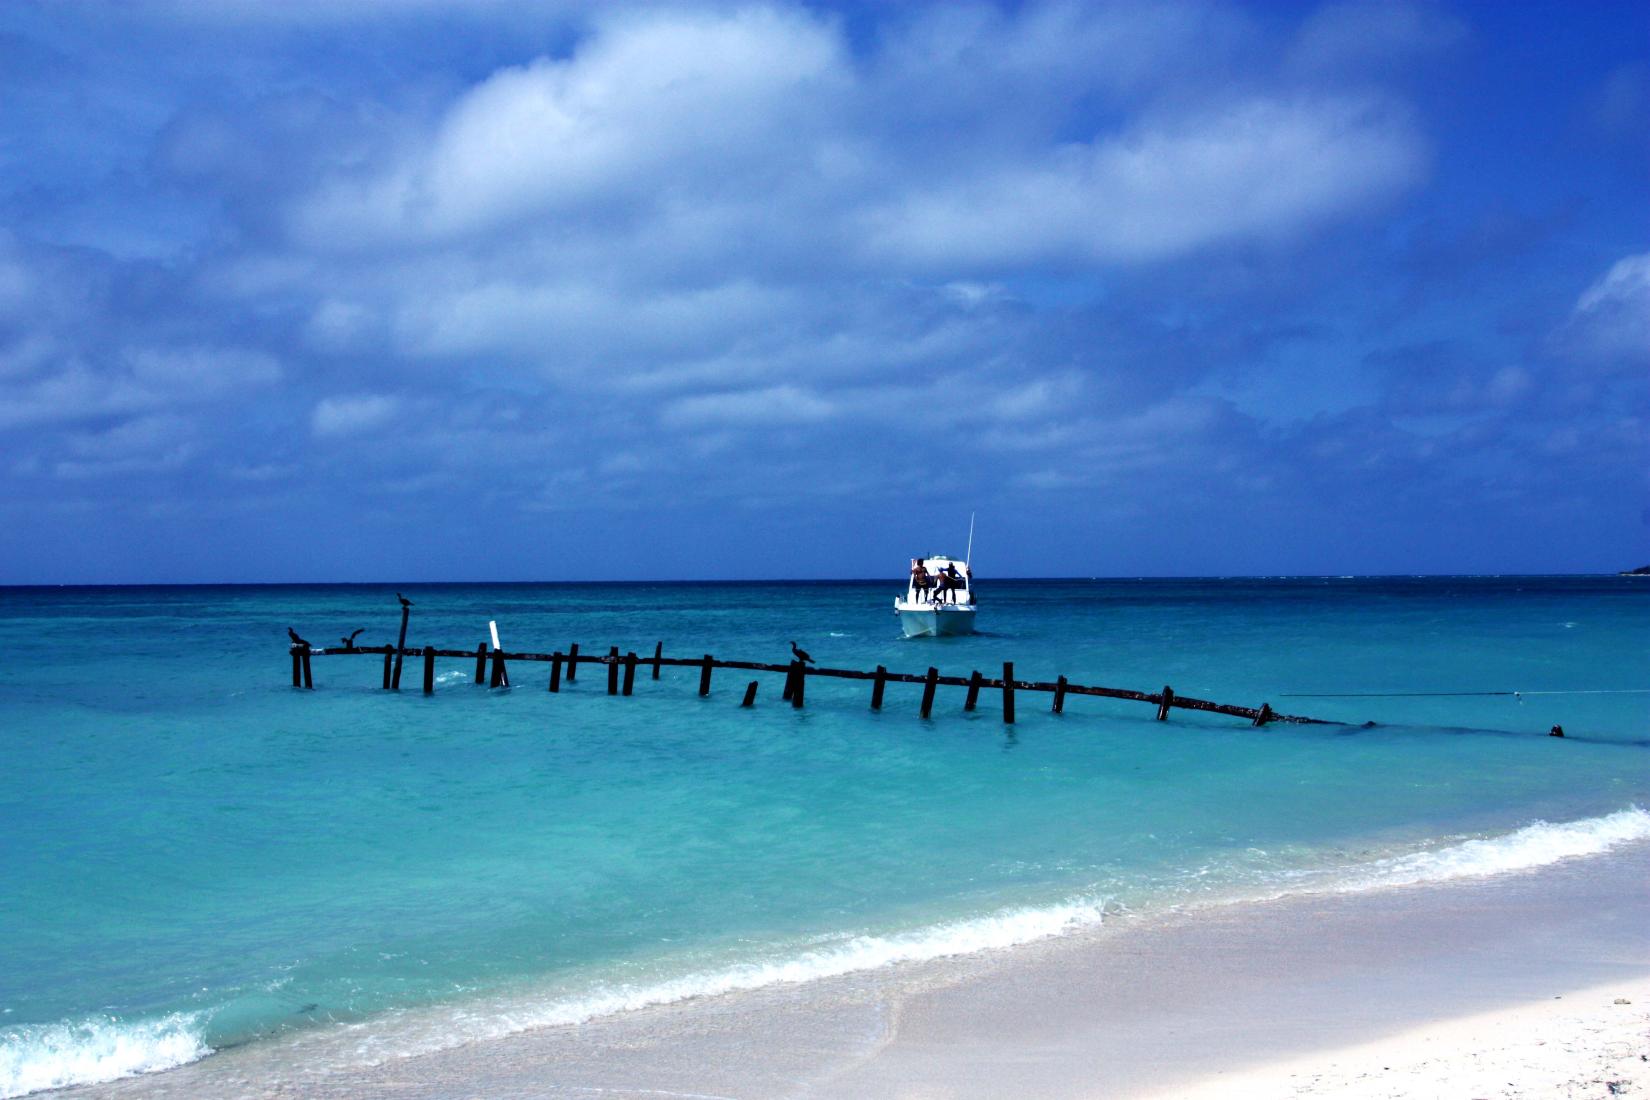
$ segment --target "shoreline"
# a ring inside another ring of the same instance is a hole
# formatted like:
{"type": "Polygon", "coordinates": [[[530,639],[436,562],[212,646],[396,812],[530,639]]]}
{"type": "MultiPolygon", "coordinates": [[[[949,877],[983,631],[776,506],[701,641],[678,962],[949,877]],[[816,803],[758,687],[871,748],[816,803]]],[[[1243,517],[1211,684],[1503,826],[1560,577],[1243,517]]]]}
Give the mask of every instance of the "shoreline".
{"type": "Polygon", "coordinates": [[[1113,918],[1099,928],[1022,945],[635,1010],[569,1027],[547,1027],[352,1069],[324,1069],[301,1062],[302,1043],[233,1050],[163,1073],[50,1093],[68,1097],[276,1096],[335,1097],[559,1096],[838,1097],[1156,1097],[1205,1086],[1234,1095],[1221,1081],[1288,1081],[1355,1060],[1361,1048],[1449,1020],[1522,1009],[1587,990],[1619,988],[1638,1007],[1650,1001],[1650,842],[1637,841],[1607,852],[1495,876],[1204,906],[1147,918],[1113,918]]]}

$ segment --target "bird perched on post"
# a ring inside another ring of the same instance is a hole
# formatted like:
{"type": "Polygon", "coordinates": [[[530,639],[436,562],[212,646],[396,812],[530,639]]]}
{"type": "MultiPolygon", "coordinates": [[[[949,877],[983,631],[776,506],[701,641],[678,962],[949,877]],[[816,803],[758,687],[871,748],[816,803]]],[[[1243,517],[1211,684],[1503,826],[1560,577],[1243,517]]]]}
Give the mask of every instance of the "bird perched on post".
{"type": "Polygon", "coordinates": [[[298,635],[293,629],[289,627],[288,632],[289,637],[293,645],[300,646],[306,648],[312,648],[310,643],[298,635]]]}
{"type": "Polygon", "coordinates": [[[396,595],[401,605],[405,608],[409,608],[412,606],[412,602],[397,592],[396,595]]]}
{"type": "Polygon", "coordinates": [[[363,632],[364,628],[358,628],[346,637],[342,637],[341,640],[346,649],[355,649],[355,639],[359,634],[363,632]]]}
{"type": "Polygon", "coordinates": [[[799,649],[793,639],[790,643],[791,650],[795,658],[805,664],[810,664],[814,663],[813,658],[805,651],[799,649]]]}

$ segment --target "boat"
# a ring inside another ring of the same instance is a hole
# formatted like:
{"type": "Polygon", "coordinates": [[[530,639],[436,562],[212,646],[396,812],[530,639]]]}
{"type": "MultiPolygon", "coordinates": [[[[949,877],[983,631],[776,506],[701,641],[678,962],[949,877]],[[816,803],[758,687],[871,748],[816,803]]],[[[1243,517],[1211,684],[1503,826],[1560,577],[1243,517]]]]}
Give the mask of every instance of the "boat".
{"type": "Polygon", "coordinates": [[[976,608],[970,568],[967,559],[959,560],[943,555],[911,559],[911,573],[905,595],[895,599],[894,605],[906,638],[973,634],[976,608]]]}

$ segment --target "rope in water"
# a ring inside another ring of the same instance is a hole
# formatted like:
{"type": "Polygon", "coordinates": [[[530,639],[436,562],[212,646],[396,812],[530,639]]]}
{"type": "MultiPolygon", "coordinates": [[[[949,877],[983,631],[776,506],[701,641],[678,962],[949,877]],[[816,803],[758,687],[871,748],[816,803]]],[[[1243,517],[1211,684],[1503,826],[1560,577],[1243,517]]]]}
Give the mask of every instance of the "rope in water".
{"type": "Polygon", "coordinates": [[[1370,692],[1348,693],[1282,693],[1277,697],[1284,698],[1382,698],[1405,697],[1487,697],[1491,696],[1512,697],[1547,695],[1604,694],[1650,694],[1650,689],[1571,689],[1565,690],[1512,691],[1430,692],[1370,692]]]}

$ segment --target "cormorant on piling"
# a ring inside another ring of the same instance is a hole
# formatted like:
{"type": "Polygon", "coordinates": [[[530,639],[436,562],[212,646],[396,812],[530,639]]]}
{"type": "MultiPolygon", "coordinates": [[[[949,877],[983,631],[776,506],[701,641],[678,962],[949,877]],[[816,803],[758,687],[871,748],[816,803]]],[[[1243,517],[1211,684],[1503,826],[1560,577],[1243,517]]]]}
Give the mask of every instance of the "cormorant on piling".
{"type": "Polygon", "coordinates": [[[341,640],[346,649],[355,649],[355,639],[359,634],[363,632],[364,628],[358,628],[346,637],[342,637],[341,640]]]}
{"type": "Polygon", "coordinates": [[[401,605],[405,608],[409,608],[412,606],[412,602],[397,592],[396,595],[401,605]]]}
{"type": "Polygon", "coordinates": [[[814,663],[814,659],[805,651],[799,649],[793,639],[790,643],[791,650],[795,658],[805,664],[810,664],[814,663]]]}
{"type": "Polygon", "coordinates": [[[289,627],[288,632],[289,637],[294,645],[301,646],[305,648],[312,648],[311,644],[297,634],[293,629],[289,627]]]}

